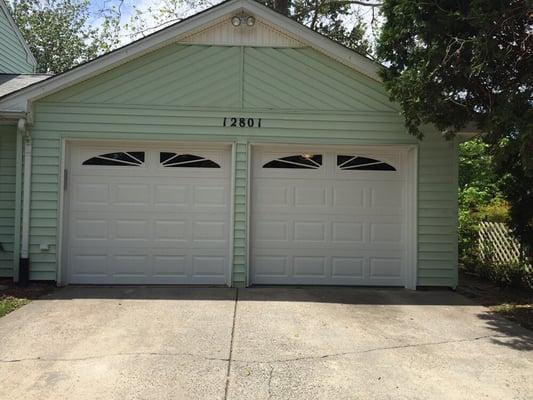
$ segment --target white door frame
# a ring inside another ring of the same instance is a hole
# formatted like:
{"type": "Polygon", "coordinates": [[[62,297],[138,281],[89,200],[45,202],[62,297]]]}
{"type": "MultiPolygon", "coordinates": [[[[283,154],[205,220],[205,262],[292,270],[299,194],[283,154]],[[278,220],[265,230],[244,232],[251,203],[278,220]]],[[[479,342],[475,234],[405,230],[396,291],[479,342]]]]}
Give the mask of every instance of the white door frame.
{"type": "Polygon", "coordinates": [[[205,140],[195,141],[157,140],[127,140],[108,138],[74,138],[62,137],[61,142],[60,169],[58,211],[57,248],[57,258],[56,281],[58,286],[64,286],[68,284],[68,275],[66,257],[68,249],[68,221],[69,201],[68,190],[64,190],[70,176],[64,172],[68,169],[68,162],[72,146],[86,144],[103,143],[111,145],[116,144],[165,144],[173,146],[194,146],[198,148],[228,147],[230,151],[230,219],[228,237],[229,252],[228,255],[228,264],[225,275],[226,285],[232,287],[233,271],[234,227],[234,211],[235,151],[236,143],[233,141],[209,141],[205,140]]]}
{"type": "Polygon", "coordinates": [[[307,149],[311,152],[318,149],[334,150],[342,146],[346,150],[364,148],[370,150],[384,150],[382,149],[403,151],[406,156],[406,184],[407,186],[404,197],[407,211],[406,220],[405,234],[407,249],[405,260],[406,266],[404,273],[404,287],[407,289],[416,290],[417,284],[418,259],[417,254],[418,249],[417,230],[418,200],[418,145],[390,144],[339,144],[325,145],[304,143],[258,142],[251,142],[248,147],[249,151],[248,186],[248,203],[247,211],[248,217],[247,236],[247,286],[253,284],[251,279],[253,266],[251,264],[250,251],[252,243],[252,233],[250,230],[252,215],[252,209],[251,208],[253,193],[252,194],[253,164],[255,149],[260,148],[268,148],[284,150],[296,147],[307,149]]]}

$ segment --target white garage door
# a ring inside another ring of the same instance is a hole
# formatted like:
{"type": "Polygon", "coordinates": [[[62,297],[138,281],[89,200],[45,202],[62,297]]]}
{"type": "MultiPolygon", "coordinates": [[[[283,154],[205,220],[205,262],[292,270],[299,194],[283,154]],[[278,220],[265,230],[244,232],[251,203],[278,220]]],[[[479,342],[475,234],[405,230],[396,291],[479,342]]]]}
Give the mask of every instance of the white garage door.
{"type": "Polygon", "coordinates": [[[69,149],[68,185],[66,192],[67,221],[65,254],[68,283],[95,284],[223,284],[227,282],[230,259],[229,253],[230,221],[230,148],[218,148],[173,147],[164,145],[120,144],[110,146],[77,145],[69,149]]]}
{"type": "Polygon", "coordinates": [[[407,236],[406,199],[406,152],[399,150],[348,148],[335,150],[296,148],[287,149],[258,148],[253,157],[251,245],[252,282],[258,284],[319,284],[342,285],[379,285],[402,286],[406,285],[406,240],[407,236]]]}

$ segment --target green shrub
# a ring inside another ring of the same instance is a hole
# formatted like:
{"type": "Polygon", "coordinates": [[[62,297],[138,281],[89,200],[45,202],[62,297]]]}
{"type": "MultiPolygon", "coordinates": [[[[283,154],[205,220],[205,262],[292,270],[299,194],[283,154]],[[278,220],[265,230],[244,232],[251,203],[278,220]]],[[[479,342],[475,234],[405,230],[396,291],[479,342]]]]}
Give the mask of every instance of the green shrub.
{"type": "Polygon", "coordinates": [[[490,260],[481,260],[478,269],[478,275],[494,282],[502,287],[521,287],[533,289],[533,270],[532,266],[523,261],[504,263],[497,263],[490,260]]]}

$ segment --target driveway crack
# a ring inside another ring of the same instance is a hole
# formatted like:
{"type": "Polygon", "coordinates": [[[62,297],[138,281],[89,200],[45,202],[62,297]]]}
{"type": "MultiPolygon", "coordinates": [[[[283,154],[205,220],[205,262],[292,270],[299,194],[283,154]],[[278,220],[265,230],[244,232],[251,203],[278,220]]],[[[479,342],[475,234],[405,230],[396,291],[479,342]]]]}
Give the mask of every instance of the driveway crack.
{"type": "Polygon", "coordinates": [[[174,357],[183,357],[200,358],[209,361],[214,361],[229,362],[227,358],[208,357],[192,353],[176,352],[177,353],[169,352],[120,352],[122,353],[117,353],[98,355],[92,355],[83,357],[63,358],[33,357],[14,359],[0,359],[0,363],[14,363],[34,361],[45,362],[69,362],[84,361],[108,358],[117,357],[147,356],[174,357]]]}
{"type": "MultiPolygon", "coordinates": [[[[33,357],[14,359],[0,359],[0,363],[13,363],[37,361],[38,362],[73,362],[118,357],[152,356],[161,357],[183,357],[200,358],[207,361],[214,361],[227,362],[228,366],[226,376],[226,387],[225,392],[227,392],[230,372],[232,363],[249,364],[266,364],[268,365],[304,361],[309,361],[360,354],[383,351],[432,346],[437,346],[449,344],[471,342],[485,339],[502,338],[508,337],[505,335],[487,335],[470,338],[442,341],[379,347],[355,351],[332,353],[315,356],[308,356],[265,361],[253,360],[240,360],[232,358],[233,344],[235,325],[236,303],[235,303],[229,355],[229,358],[223,358],[203,356],[198,354],[182,352],[126,352],[98,355],[93,355],[82,357],[64,358],[33,357]]],[[[269,372],[269,383],[272,380],[273,368],[269,372]]]]}
{"type": "Polygon", "coordinates": [[[459,339],[435,342],[430,342],[410,344],[391,346],[386,346],[354,351],[333,353],[326,354],[315,356],[307,356],[291,358],[270,360],[271,361],[247,360],[232,360],[236,363],[249,364],[277,364],[294,362],[318,360],[352,355],[369,353],[373,352],[393,350],[431,346],[435,346],[458,343],[472,342],[485,339],[498,338],[503,338],[507,336],[503,335],[485,335],[472,338],[459,339]]]}
{"type": "Polygon", "coordinates": [[[235,298],[233,315],[231,335],[230,342],[230,346],[228,360],[226,375],[225,389],[224,394],[224,400],[228,398],[229,387],[231,370],[232,358],[234,339],[235,328],[236,322],[237,308],[239,292],[237,287],[235,290],[235,298]]]}
{"type": "Polygon", "coordinates": [[[272,399],[272,389],[271,385],[273,376],[274,368],[274,366],[272,365],[270,365],[269,377],[268,382],[268,400],[272,399]]]}

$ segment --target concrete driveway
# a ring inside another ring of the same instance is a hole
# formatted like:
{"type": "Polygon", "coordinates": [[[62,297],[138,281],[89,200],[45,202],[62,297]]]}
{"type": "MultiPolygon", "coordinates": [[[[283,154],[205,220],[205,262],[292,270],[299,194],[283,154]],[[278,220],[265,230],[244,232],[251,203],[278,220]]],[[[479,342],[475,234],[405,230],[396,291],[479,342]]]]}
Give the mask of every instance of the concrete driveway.
{"type": "Polygon", "coordinates": [[[346,399],[533,399],[533,333],[491,314],[484,308],[473,304],[460,295],[447,291],[414,292],[402,290],[347,288],[256,288],[235,290],[222,288],[68,287],[30,304],[0,319],[0,399],[77,399],[346,399]]]}

